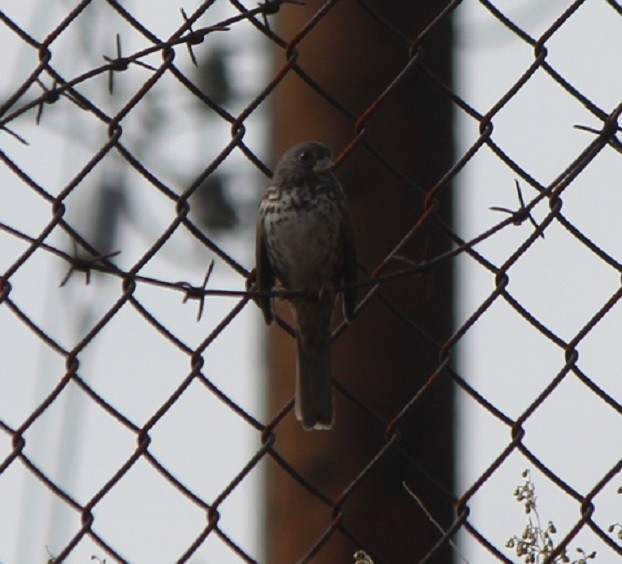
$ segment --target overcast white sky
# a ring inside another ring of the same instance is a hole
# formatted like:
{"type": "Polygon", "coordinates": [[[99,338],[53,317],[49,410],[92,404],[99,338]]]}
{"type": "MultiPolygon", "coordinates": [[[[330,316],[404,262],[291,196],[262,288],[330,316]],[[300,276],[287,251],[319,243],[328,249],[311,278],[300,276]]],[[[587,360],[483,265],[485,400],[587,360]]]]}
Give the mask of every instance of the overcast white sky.
{"type": "MultiPolygon", "coordinates": [[[[111,404],[136,424],[142,426],[190,370],[189,358],[175,349],[127,305],[80,356],[80,374],[111,404]]],[[[213,500],[259,447],[259,436],[204,388],[194,383],[151,433],[153,454],[191,489],[208,501],[213,500]]],[[[555,222],[510,271],[510,292],[543,323],[565,339],[571,339],[617,289],[621,279],[555,222]]],[[[518,417],[564,365],[564,354],[499,299],[465,336],[460,345],[460,372],[479,392],[511,417],[518,417]]],[[[28,431],[26,453],[80,502],[88,500],[135,449],[135,437],[75,389],[51,407],[28,431]]],[[[527,422],[525,444],[573,487],[585,494],[621,458],[622,419],[571,375],[527,422]]],[[[170,562],[199,535],[205,523],[202,513],[141,460],[96,508],[96,530],[131,562],[170,562]]],[[[598,121],[540,70],[495,119],[494,140],[543,185],[553,180],[592,139],[571,126],[577,122],[599,128],[598,121]]],[[[121,295],[120,281],[97,278],[86,288],[79,275],[59,289],[66,265],[39,251],[11,279],[14,302],[68,349],[121,295]]],[[[622,88],[619,58],[622,47],[622,19],[602,0],[591,0],[547,43],[549,63],[606,112],[618,105],[622,88]]],[[[484,114],[533,61],[533,50],[501,26],[477,1],[466,0],[457,13],[457,92],[484,114]]],[[[0,507],[15,509],[0,512],[0,563],[41,562],[59,550],[79,528],[79,518],[16,462],[0,476],[0,507]]],[[[106,139],[106,130],[65,101],[45,110],[41,126],[35,127],[33,114],[13,125],[31,144],[26,148],[7,135],[0,135],[0,148],[55,195],[106,139]]],[[[169,135],[165,142],[155,133],[142,158],[173,186],[183,186],[228,142],[228,125],[202,121],[187,95],[168,77],[156,88],[151,102],[166,116],[169,135]]],[[[65,372],[63,359],[45,347],[4,305],[0,310],[0,419],[17,428],[65,372]]],[[[207,350],[203,373],[253,416],[261,419],[260,340],[263,330],[256,308],[246,308],[207,350]]],[[[607,148],[563,194],[565,216],[619,261],[622,158],[607,148]]],[[[501,219],[489,206],[516,207],[515,174],[483,148],[459,177],[459,234],[470,238],[501,219]]],[[[472,523],[499,548],[525,525],[526,517],[511,495],[529,461],[513,453],[470,503],[472,523]]],[[[68,77],[101,63],[102,53],[114,54],[114,34],[121,33],[124,54],[147,45],[102,3],[93,3],[78,25],[58,41],[58,54],[90,46],[88,55],[53,59],[68,77]]],[[[171,222],[176,210],[140,176],[124,168],[123,180],[130,188],[131,221],[122,218],[120,267],[130,268],[171,222]]],[[[460,492],[469,487],[510,441],[510,432],[472,401],[460,395],[460,492]]],[[[135,294],[142,304],[189,346],[197,346],[237,302],[231,299],[210,299],[201,322],[195,323],[196,305],[181,303],[181,294],[142,286],[135,294]]],[[[579,345],[579,367],[620,403],[622,399],[621,307],[617,305],[579,345]]],[[[221,527],[250,554],[260,559],[258,471],[251,473],[222,506],[221,527]]],[[[0,167],[1,220],[35,237],[51,218],[50,207],[5,167],[0,167]]],[[[212,256],[181,229],[145,269],[144,274],[198,283],[212,256]]],[[[260,45],[239,26],[196,50],[218,44],[236,50],[235,83],[244,98],[263,83],[260,45]]],[[[496,4],[531,35],[537,38],[571,2],[562,0],[500,1],[496,4]]],[[[0,26],[2,95],[13,92],[37,63],[36,53],[0,26]]],[[[70,9],[68,2],[0,2],[0,8],[39,39],[70,9]]],[[[494,276],[467,258],[459,260],[459,321],[465,320],[494,288],[494,276]]],[[[543,521],[554,520],[561,536],[580,516],[579,507],[533,469],[543,521]]],[[[159,1],[125,3],[155,33],[166,38],[179,23],[179,2],[159,1]]],[[[491,261],[500,265],[530,233],[529,224],[504,230],[477,248],[491,261]]],[[[134,69],[116,78],[116,98],[107,97],[104,77],[87,92],[112,111],[144,81],[148,71],[134,69]]],[[[614,493],[622,481],[618,476],[596,499],[595,521],[603,528],[622,519],[622,498],[614,493]]],[[[241,176],[232,186],[236,199],[245,203],[260,181],[242,157],[228,160],[224,168],[241,176]]],[[[238,262],[250,268],[254,231],[249,228],[236,237],[218,240],[238,262]]],[[[85,189],[68,198],[72,222],[88,233],[92,200],[85,189]]],[[[237,562],[237,557],[212,535],[195,556],[194,562],[237,562]]],[[[0,231],[0,270],[4,271],[25,248],[25,244],[0,231]]],[[[244,280],[218,261],[211,287],[242,289],[244,280]]],[[[616,557],[594,534],[582,533],[574,545],[599,552],[599,562],[611,562],[616,557]]],[[[265,115],[247,124],[249,144],[261,155],[266,135],[265,115]]],[[[478,124],[458,113],[459,147],[468,147],[478,136],[478,124]]],[[[94,186],[115,176],[119,162],[109,158],[81,187],[94,186]]],[[[489,562],[492,557],[463,534],[460,551],[471,562],[489,562]]],[[[146,114],[137,110],[124,123],[124,139],[136,141],[146,114]]],[[[68,562],[84,563],[102,550],[86,539],[76,548],[68,562]]],[[[0,460],[12,450],[9,438],[0,433],[0,460]]],[[[549,210],[545,201],[533,213],[538,220],[549,210]]],[[[530,200],[536,192],[523,183],[524,196],[530,200]]],[[[179,49],[180,67],[189,69],[189,62],[179,49]]],[[[54,234],[49,242],[61,247],[67,243],[54,234]]],[[[190,12],[194,3],[182,4],[190,12]]]]}
{"type": "MultiPolygon", "coordinates": [[[[138,426],[144,425],[190,371],[190,359],[144,322],[135,309],[125,306],[80,356],[80,374],[111,404],[138,426]]],[[[216,498],[260,446],[260,437],[202,386],[193,384],[153,430],[151,452],[186,486],[209,503],[216,498]]],[[[27,454],[77,500],[85,504],[136,448],[135,437],[74,388],[50,408],[27,434],[27,454]]],[[[132,562],[174,562],[206,526],[205,515],[141,460],[95,509],[98,533],[132,562]]],[[[228,124],[207,120],[174,80],[164,79],[144,106],[124,123],[124,138],[161,179],[178,189],[186,186],[231,139],[228,124]],[[164,143],[155,132],[147,144],[139,141],[149,111],[159,111],[169,138],[164,143]]],[[[79,274],[59,290],[66,266],[44,253],[36,253],[12,279],[14,300],[63,346],[70,348],[121,295],[121,282],[96,276],[88,288],[79,274]]],[[[41,562],[64,547],[79,527],[79,518],[16,462],[0,478],[0,506],[14,509],[0,512],[0,563],[41,562]]],[[[65,102],[45,110],[41,126],[35,128],[33,116],[20,121],[16,128],[31,143],[28,148],[3,135],[0,147],[52,193],[57,193],[105,140],[106,129],[65,102]]],[[[3,345],[0,355],[0,418],[17,427],[66,372],[61,357],[45,348],[5,307],[0,308],[0,329],[3,345]]],[[[260,323],[255,307],[246,308],[212,344],[204,356],[204,374],[253,417],[261,418],[262,392],[258,371],[260,323]]],[[[120,32],[124,55],[148,45],[104,4],[95,2],[59,43],[55,64],[69,77],[102,63],[101,54],[114,55],[115,34],[120,32]],[[78,58],[66,53],[84,52],[78,58]]],[[[129,269],[174,219],[175,209],[138,174],[123,166],[121,176],[129,196],[129,213],[121,217],[118,265],[129,269]]],[[[197,303],[182,304],[182,293],[142,286],[135,292],[142,305],[189,347],[197,347],[237,303],[233,299],[209,300],[201,322],[196,323],[197,303]]],[[[258,524],[260,471],[255,471],[233,492],[221,510],[221,527],[246,551],[259,558],[258,524]]],[[[172,281],[200,282],[213,256],[181,229],[142,273],[172,281]]],[[[2,167],[0,192],[5,203],[2,221],[35,236],[51,218],[49,206],[2,167]]],[[[238,33],[239,27],[210,38],[209,45],[233,49],[236,65],[232,83],[244,97],[256,90],[266,69],[252,34],[238,33]]],[[[93,190],[103,181],[118,178],[119,161],[112,157],[83,183],[84,189],[68,198],[69,218],[87,237],[92,230],[93,190]]],[[[6,3],[1,8],[38,38],[44,37],[69,9],[69,3],[6,3]]],[[[11,52],[2,58],[3,93],[11,92],[34,66],[37,55],[2,28],[0,40],[11,52]]],[[[179,2],[133,2],[127,7],[154,32],[166,38],[181,22],[179,2]]],[[[143,83],[149,72],[135,67],[116,80],[114,99],[107,94],[105,76],[84,88],[111,113],[143,83]]],[[[254,167],[238,154],[223,164],[224,171],[237,171],[231,190],[242,203],[258,188],[254,167]]],[[[251,267],[253,228],[218,241],[240,264],[251,267]]],[[[193,559],[196,563],[237,561],[231,550],[212,534],[193,559]]],[[[209,286],[243,290],[243,279],[219,260],[209,286]]],[[[26,246],[3,233],[0,240],[0,268],[6,269],[26,246]]],[[[247,140],[258,154],[264,154],[265,119],[259,116],[250,119],[247,140]]],[[[76,548],[68,562],[89,562],[92,555],[106,556],[101,549],[86,539],[76,548]]],[[[0,439],[2,458],[11,450],[10,442],[3,433],[0,439]]],[[[190,60],[182,49],[179,65],[190,71],[190,60]]],[[[68,248],[61,236],[52,235],[51,244],[68,248]]],[[[225,15],[222,1],[209,16],[225,15]]]]}
{"type": "MultiPolygon", "coordinates": [[[[590,252],[555,222],[509,272],[509,292],[528,310],[563,339],[571,340],[619,287],[620,275],[590,252]]],[[[510,417],[517,418],[565,365],[564,353],[536,331],[500,299],[467,334],[461,345],[461,373],[478,391],[510,417]]],[[[586,494],[622,456],[622,418],[593,394],[571,374],[526,423],[525,445],[578,492],[586,494]]],[[[493,140],[544,186],[553,181],[591,140],[590,135],[572,128],[573,123],[601,127],[591,114],[540,70],[494,120],[493,140]]],[[[608,113],[620,103],[622,81],[617,54],[622,47],[622,20],[605,1],[587,2],[546,44],[549,63],[575,87],[608,113]]],[[[459,90],[474,107],[484,114],[533,62],[533,49],[519,41],[476,2],[465,2],[458,25],[457,65],[459,90]]],[[[620,154],[607,147],[563,194],[565,216],[617,260],[621,259],[618,209],[622,204],[620,188],[622,161],[620,154]]],[[[517,207],[513,174],[489,150],[483,150],[469,163],[460,181],[458,207],[461,232],[465,238],[478,234],[501,218],[489,206],[517,207]]],[[[521,481],[520,470],[532,467],[520,454],[513,454],[484,486],[471,506],[473,524],[499,547],[512,534],[523,530],[516,524],[527,520],[519,503],[510,501],[513,487],[521,481]]],[[[618,303],[579,345],[579,367],[618,402],[622,401],[621,355],[618,341],[622,325],[622,309],[618,303]]],[[[462,403],[460,476],[463,489],[472,483],[509,442],[510,432],[470,400],[462,403]]],[[[559,0],[547,2],[497,2],[498,7],[533,37],[538,38],[571,2],[559,0]]],[[[466,258],[460,261],[458,321],[465,320],[494,288],[494,277],[466,258]]],[[[560,537],[579,519],[581,509],[534,471],[543,521],[554,520],[560,537]]],[[[506,229],[477,248],[494,263],[500,266],[529,234],[530,225],[506,229]]],[[[621,518],[622,499],[614,493],[622,482],[620,475],[596,498],[594,519],[603,529],[621,518]]],[[[599,551],[599,562],[613,562],[616,556],[591,533],[581,533],[573,547],[599,551]]],[[[468,119],[459,119],[460,145],[469,145],[477,137],[477,124],[468,119]]],[[[488,557],[475,543],[467,542],[466,553],[472,562],[485,562],[488,557]]],[[[534,210],[536,221],[549,211],[545,201],[534,210]]],[[[535,190],[521,182],[526,200],[535,197],[535,190]]]]}

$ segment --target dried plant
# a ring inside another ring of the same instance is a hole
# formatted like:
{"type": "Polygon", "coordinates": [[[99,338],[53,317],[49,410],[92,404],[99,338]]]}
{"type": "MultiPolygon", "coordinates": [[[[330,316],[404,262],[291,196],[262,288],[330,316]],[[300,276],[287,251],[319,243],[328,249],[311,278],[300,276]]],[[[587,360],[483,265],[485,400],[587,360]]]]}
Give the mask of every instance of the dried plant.
{"type": "MultiPolygon", "coordinates": [[[[537,508],[537,497],[534,483],[529,470],[524,470],[522,474],[524,481],[515,490],[513,495],[517,501],[523,504],[525,512],[528,517],[528,522],[521,534],[512,536],[506,543],[506,547],[514,550],[516,555],[526,564],[540,564],[548,560],[556,548],[554,537],[557,531],[554,523],[549,520],[544,528],[537,508]]],[[[558,564],[564,563],[577,564],[586,564],[588,560],[595,560],[596,552],[588,553],[578,546],[575,550],[579,557],[572,559],[567,553],[567,549],[563,548],[559,554],[551,562],[558,564]]]]}

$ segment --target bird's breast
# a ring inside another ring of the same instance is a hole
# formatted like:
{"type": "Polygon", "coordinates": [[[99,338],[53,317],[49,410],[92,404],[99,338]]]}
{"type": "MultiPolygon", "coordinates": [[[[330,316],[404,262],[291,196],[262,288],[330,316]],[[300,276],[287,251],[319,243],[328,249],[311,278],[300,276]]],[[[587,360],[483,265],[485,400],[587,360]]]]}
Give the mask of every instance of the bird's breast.
{"type": "Polygon", "coordinates": [[[312,202],[289,197],[283,199],[278,203],[267,201],[264,212],[265,231],[269,257],[283,284],[290,289],[318,290],[324,283],[334,278],[337,261],[339,226],[341,214],[333,199],[327,198],[316,199],[312,202]]]}

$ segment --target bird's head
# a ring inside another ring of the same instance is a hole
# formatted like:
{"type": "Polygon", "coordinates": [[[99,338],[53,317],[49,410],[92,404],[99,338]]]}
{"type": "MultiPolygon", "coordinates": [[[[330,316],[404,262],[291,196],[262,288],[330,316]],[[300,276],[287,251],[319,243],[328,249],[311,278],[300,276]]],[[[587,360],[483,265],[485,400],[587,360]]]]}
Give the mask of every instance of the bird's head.
{"type": "Polygon", "coordinates": [[[275,171],[275,178],[281,179],[291,182],[301,182],[313,175],[320,175],[332,172],[334,164],[331,155],[330,150],[323,144],[315,142],[305,142],[296,145],[287,151],[280,160],[275,171]]]}

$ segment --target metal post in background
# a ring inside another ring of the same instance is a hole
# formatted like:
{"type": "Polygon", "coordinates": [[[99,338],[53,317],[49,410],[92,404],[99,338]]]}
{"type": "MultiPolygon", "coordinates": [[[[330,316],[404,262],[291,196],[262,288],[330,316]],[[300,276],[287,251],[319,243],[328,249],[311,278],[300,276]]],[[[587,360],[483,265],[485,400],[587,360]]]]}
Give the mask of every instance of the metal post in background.
{"type": "MultiPolygon", "coordinates": [[[[336,425],[328,432],[304,432],[291,413],[277,432],[276,449],[320,492],[331,500],[318,500],[275,465],[269,465],[266,526],[269,561],[279,563],[295,562],[309,552],[322,534],[329,531],[330,538],[311,560],[324,563],[347,562],[357,547],[353,541],[329,528],[336,516],[383,561],[417,561],[441,535],[404,489],[403,480],[424,499],[429,510],[442,524],[451,522],[452,502],[404,462],[403,453],[451,492],[453,482],[454,420],[452,387],[442,380],[390,430],[399,435],[379,464],[362,478],[357,494],[340,498],[389,436],[387,425],[411,399],[438,365],[438,352],[417,332],[421,329],[440,338],[452,334],[452,269],[444,268],[430,276],[385,285],[333,345],[333,377],[381,417],[380,421],[336,392],[336,425]],[[392,314],[390,307],[399,308],[401,315],[392,314]]],[[[365,265],[377,265],[416,222],[421,213],[425,190],[436,183],[451,163],[453,148],[451,105],[413,70],[389,93],[390,99],[364,126],[362,142],[337,170],[351,204],[360,261],[365,265]],[[409,186],[383,166],[373,150],[390,159],[391,165],[411,182],[409,186]]],[[[363,109],[387,87],[409,59],[409,44],[360,9],[345,3],[334,6],[294,47],[300,67],[351,114],[345,115],[318,94],[292,70],[273,95],[275,154],[304,139],[325,141],[337,156],[354,137],[356,120],[361,119],[363,109]]],[[[293,338],[275,327],[267,353],[271,414],[284,404],[293,392],[294,372],[293,338]]],[[[377,15],[399,26],[405,37],[416,37],[440,11],[434,3],[373,3],[377,15]]],[[[452,28],[448,20],[441,23],[421,56],[448,85],[451,81],[452,28]]],[[[443,251],[449,243],[434,229],[426,229],[414,236],[400,252],[416,261],[443,251]]],[[[315,16],[317,5],[282,13],[277,32],[290,41],[315,16]]],[[[451,202],[444,199],[439,213],[451,223],[451,202]]],[[[275,53],[276,67],[287,61],[284,50],[275,53]]],[[[372,288],[361,288],[361,299],[372,288]]],[[[447,553],[438,561],[451,561],[447,553]]],[[[361,281],[370,274],[360,271],[361,281]]]]}

